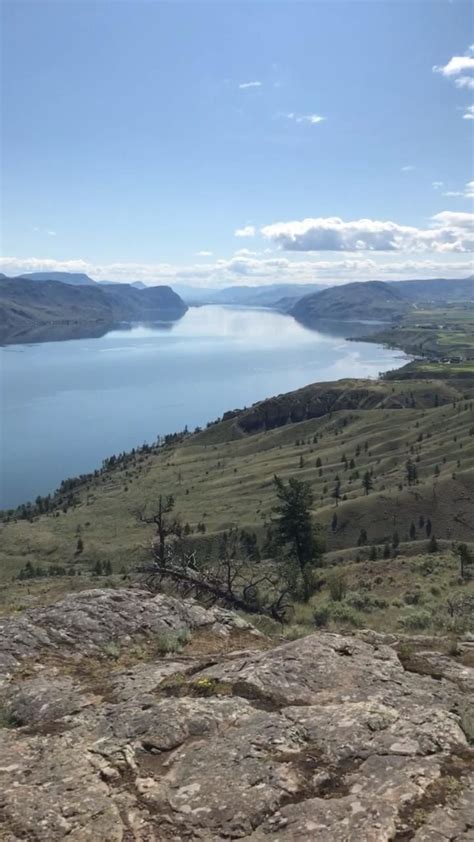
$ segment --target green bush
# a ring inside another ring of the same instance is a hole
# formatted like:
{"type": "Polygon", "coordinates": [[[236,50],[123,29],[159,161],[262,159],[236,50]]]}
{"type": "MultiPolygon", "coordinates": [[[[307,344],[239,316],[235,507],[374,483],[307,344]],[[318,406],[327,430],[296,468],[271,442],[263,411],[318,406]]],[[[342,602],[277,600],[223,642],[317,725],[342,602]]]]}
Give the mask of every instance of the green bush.
{"type": "Polygon", "coordinates": [[[164,655],[181,651],[190,638],[190,634],[188,629],[184,628],[176,631],[165,631],[158,634],[155,639],[155,646],[157,651],[160,655],[164,655]]]}
{"type": "Polygon", "coordinates": [[[313,614],[313,621],[316,627],[324,627],[328,625],[331,615],[331,610],[328,604],[323,604],[316,608],[313,614]]]}
{"type": "Polygon", "coordinates": [[[360,613],[344,603],[335,603],[333,608],[331,610],[331,617],[334,621],[348,624],[356,628],[360,628],[364,626],[364,619],[360,614],[360,613]]]}
{"type": "Polygon", "coordinates": [[[344,598],[347,592],[347,581],[344,572],[340,570],[335,570],[330,572],[327,578],[327,582],[331,599],[335,602],[341,602],[344,598]]]}
{"type": "Polygon", "coordinates": [[[422,604],[424,600],[424,596],[420,589],[413,591],[406,591],[403,597],[404,601],[407,605],[418,605],[422,604]]]}
{"type": "Polygon", "coordinates": [[[425,609],[410,609],[400,618],[399,623],[404,629],[412,631],[425,629],[432,624],[432,616],[431,612],[425,609]]]}
{"type": "Polygon", "coordinates": [[[363,593],[356,591],[347,593],[345,600],[347,604],[358,611],[365,612],[370,612],[376,609],[382,609],[388,607],[388,603],[385,599],[376,597],[368,593],[363,593]]]}

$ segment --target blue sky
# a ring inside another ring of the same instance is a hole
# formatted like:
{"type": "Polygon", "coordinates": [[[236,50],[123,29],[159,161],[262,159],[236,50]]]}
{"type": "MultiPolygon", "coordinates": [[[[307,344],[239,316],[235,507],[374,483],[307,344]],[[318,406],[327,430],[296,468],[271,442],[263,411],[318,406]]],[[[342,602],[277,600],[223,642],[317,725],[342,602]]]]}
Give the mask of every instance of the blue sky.
{"type": "Polygon", "coordinates": [[[311,2],[251,2],[168,2],[3,0],[4,86],[2,163],[4,207],[1,269],[8,274],[43,269],[87,271],[95,278],[204,285],[305,281],[338,282],[379,277],[463,276],[472,273],[472,129],[474,125],[474,38],[471,3],[460,0],[390,0],[311,2]]]}

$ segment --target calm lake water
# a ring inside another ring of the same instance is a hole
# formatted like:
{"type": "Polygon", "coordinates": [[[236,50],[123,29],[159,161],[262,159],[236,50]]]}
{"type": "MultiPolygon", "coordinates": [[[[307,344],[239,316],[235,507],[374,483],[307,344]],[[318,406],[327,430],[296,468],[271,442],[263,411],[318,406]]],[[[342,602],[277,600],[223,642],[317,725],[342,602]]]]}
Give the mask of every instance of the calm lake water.
{"type": "Polygon", "coordinates": [[[401,353],[368,343],[348,342],[342,337],[356,333],[354,324],[331,328],[331,333],[312,331],[300,326],[293,318],[270,311],[210,306],[190,309],[182,319],[172,325],[134,325],[114,330],[99,338],[7,346],[0,349],[1,399],[1,472],[0,507],[8,508],[54,490],[62,479],[96,469],[104,457],[156,439],[157,435],[202,425],[232,409],[315,382],[348,377],[376,377],[380,372],[401,366],[406,360],[401,353]]]}

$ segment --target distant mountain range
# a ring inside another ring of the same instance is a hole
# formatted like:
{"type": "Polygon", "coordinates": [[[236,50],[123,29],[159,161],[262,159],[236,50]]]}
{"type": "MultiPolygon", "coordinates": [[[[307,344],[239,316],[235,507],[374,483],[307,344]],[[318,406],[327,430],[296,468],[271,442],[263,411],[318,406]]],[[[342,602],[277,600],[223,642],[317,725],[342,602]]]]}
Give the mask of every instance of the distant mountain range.
{"type": "Polygon", "coordinates": [[[187,311],[187,306],[169,286],[148,287],[142,290],[127,284],[112,284],[103,286],[95,283],[89,284],[82,282],[64,283],[58,280],[29,279],[24,277],[12,278],[2,277],[0,281],[0,342],[21,341],[20,336],[40,326],[68,325],[75,330],[78,325],[110,325],[122,321],[148,320],[153,321],[171,321],[179,318],[187,311]]]}
{"type": "Polygon", "coordinates": [[[385,282],[393,288],[397,290],[406,298],[412,301],[425,302],[432,302],[443,301],[447,302],[466,301],[470,301],[474,300],[474,274],[464,279],[442,279],[395,281],[385,282]]]}
{"type": "Polygon", "coordinates": [[[147,287],[140,281],[127,284],[110,281],[96,282],[85,273],[33,273],[15,278],[0,275],[0,341],[8,342],[37,326],[68,325],[77,333],[77,325],[109,325],[121,321],[170,321],[183,315],[189,305],[215,304],[273,308],[292,315],[307,326],[316,326],[319,321],[397,321],[415,305],[432,303],[474,301],[474,276],[463,279],[446,279],[356,282],[330,287],[313,284],[273,284],[255,287],[243,286],[214,289],[177,285],[174,292],[169,286],[147,287]]]}
{"type": "Polygon", "coordinates": [[[415,304],[424,304],[446,302],[474,301],[474,275],[469,278],[458,280],[439,279],[412,281],[387,282],[379,281],[357,282],[331,287],[321,292],[305,296],[294,303],[285,306],[286,302],[281,302],[281,309],[288,312],[301,322],[310,326],[321,320],[366,320],[397,321],[415,304]]]}
{"type": "Polygon", "coordinates": [[[86,274],[82,273],[56,272],[35,272],[31,273],[23,274],[19,277],[26,278],[31,281],[38,281],[42,282],[47,281],[59,281],[71,285],[85,285],[89,286],[96,285],[96,282],[86,274]]]}
{"type": "Polygon", "coordinates": [[[285,298],[295,301],[307,294],[319,292],[325,289],[327,284],[274,284],[255,286],[246,285],[227,287],[219,289],[211,288],[201,288],[177,284],[173,287],[188,305],[205,304],[211,304],[272,307],[276,306],[278,302],[285,298]]]}

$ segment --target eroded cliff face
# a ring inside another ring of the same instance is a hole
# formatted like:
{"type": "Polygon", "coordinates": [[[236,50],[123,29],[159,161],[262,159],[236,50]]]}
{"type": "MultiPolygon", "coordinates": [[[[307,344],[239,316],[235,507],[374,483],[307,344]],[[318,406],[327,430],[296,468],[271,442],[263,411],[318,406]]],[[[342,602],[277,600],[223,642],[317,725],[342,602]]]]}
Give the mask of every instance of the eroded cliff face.
{"type": "Polygon", "coordinates": [[[421,842],[474,839],[474,752],[466,735],[471,734],[474,679],[472,643],[463,643],[456,659],[435,651],[429,641],[419,640],[404,667],[396,651],[397,640],[368,632],[348,637],[323,632],[276,646],[236,615],[221,609],[206,610],[195,603],[131,590],[93,590],[71,596],[56,605],[0,622],[2,684],[0,690],[0,840],[175,840],[330,841],[377,842],[412,839],[421,842]],[[173,635],[187,641],[181,651],[159,656],[173,635]]]}

